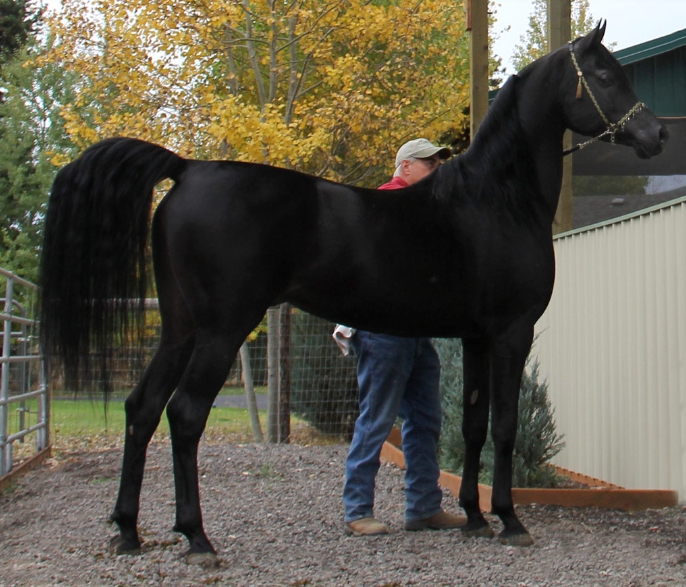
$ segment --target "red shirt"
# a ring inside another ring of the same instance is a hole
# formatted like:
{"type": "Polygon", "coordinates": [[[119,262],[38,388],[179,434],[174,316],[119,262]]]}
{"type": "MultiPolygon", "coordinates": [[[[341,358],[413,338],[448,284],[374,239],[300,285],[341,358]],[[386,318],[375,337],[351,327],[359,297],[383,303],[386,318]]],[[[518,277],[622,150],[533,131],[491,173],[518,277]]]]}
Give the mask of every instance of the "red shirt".
{"type": "Polygon", "coordinates": [[[377,189],[382,190],[390,190],[401,189],[410,186],[405,180],[398,176],[393,176],[392,180],[378,187],[377,189]]]}

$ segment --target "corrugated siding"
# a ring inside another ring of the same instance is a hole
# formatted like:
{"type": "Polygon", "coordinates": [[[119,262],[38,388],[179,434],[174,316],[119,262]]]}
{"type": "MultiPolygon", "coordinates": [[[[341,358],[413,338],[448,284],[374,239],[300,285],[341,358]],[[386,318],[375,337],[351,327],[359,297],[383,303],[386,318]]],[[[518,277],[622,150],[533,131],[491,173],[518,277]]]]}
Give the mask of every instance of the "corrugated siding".
{"type": "Polygon", "coordinates": [[[680,47],[670,52],[654,56],[650,58],[623,66],[638,97],[647,104],[649,108],[659,116],[672,117],[679,117],[686,116],[686,47],[680,47]]]}
{"type": "Polygon", "coordinates": [[[686,197],[672,205],[618,221],[563,235],[555,241],[557,268],[556,284],[550,306],[537,325],[538,337],[535,350],[541,365],[541,374],[548,379],[558,430],[565,435],[566,447],[555,461],[560,466],[632,489],[678,489],[681,501],[686,501],[686,197]]]}

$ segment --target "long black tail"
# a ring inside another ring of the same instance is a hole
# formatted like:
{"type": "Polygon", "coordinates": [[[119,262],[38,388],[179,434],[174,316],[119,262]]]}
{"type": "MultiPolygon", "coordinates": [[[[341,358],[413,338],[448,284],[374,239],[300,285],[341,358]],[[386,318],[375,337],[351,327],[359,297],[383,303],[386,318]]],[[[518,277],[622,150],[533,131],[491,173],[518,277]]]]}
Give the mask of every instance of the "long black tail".
{"type": "Polygon", "coordinates": [[[76,391],[99,380],[107,392],[113,348],[124,341],[131,329],[140,339],[145,298],[148,284],[147,267],[148,236],[154,186],[166,177],[178,181],[187,161],[167,149],[137,139],[113,138],[95,144],[82,153],[77,159],[60,170],[53,184],[46,219],[40,272],[41,310],[41,343],[46,357],[54,359],[64,367],[65,383],[76,391]]]}

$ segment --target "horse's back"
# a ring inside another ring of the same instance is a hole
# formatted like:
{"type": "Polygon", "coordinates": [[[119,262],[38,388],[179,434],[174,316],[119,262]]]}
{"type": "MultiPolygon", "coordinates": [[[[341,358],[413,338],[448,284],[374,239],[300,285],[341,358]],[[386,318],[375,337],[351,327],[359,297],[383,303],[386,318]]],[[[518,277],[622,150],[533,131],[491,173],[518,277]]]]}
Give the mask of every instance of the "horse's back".
{"type": "Polygon", "coordinates": [[[215,162],[191,161],[188,165],[183,177],[165,197],[155,213],[166,238],[171,242],[180,240],[194,248],[202,247],[209,253],[221,251],[224,256],[232,251],[221,248],[230,245],[232,250],[241,244],[241,256],[256,257],[264,256],[289,257],[311,245],[312,238],[319,228],[328,224],[327,218],[339,217],[345,206],[337,206],[338,210],[331,210],[326,201],[344,198],[350,206],[359,190],[290,170],[264,165],[233,162],[215,162]]]}
{"type": "MultiPolygon", "coordinates": [[[[442,201],[432,196],[430,183],[415,189],[383,191],[354,188],[293,171],[256,164],[190,161],[181,179],[157,208],[153,245],[167,250],[173,271],[186,298],[203,308],[258,307],[262,309],[285,300],[311,313],[333,320],[382,332],[441,335],[445,336],[485,329],[486,322],[497,321],[499,312],[530,303],[532,296],[544,298],[547,293],[533,291],[541,276],[513,275],[508,266],[520,267],[522,257],[530,256],[530,249],[541,251],[536,243],[521,243],[528,253],[512,242],[505,242],[501,229],[491,215],[488,225],[477,208],[462,214],[459,203],[442,201]]],[[[532,239],[524,233],[514,237],[532,239]]]]}

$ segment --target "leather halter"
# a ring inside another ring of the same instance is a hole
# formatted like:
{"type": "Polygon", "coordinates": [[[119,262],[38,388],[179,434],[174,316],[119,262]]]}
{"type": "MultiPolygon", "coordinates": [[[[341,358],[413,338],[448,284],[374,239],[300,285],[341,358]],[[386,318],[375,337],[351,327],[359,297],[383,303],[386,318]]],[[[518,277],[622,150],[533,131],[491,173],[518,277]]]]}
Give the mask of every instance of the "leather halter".
{"type": "Polygon", "coordinates": [[[579,66],[574,51],[574,42],[570,40],[569,45],[570,56],[578,76],[578,83],[576,93],[576,99],[580,99],[582,94],[582,87],[585,88],[590,98],[607,129],[599,135],[564,151],[562,155],[567,155],[583,148],[590,144],[610,135],[611,143],[615,144],[615,134],[624,128],[625,124],[634,117],[647,106],[639,100],[620,120],[615,123],[610,122],[602,110],[592,91],[579,66]]]}

